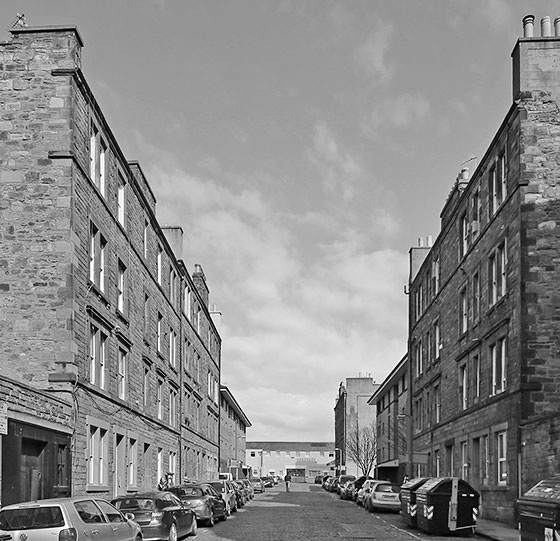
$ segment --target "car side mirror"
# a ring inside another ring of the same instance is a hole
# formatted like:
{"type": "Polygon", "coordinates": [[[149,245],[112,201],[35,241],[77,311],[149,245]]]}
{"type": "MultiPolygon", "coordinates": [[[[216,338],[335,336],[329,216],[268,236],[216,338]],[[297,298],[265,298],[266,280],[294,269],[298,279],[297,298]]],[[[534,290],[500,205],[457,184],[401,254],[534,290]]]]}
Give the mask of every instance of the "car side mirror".
{"type": "Polygon", "coordinates": [[[127,520],[133,520],[135,519],[135,515],[129,512],[128,512],[124,515],[127,520]]]}

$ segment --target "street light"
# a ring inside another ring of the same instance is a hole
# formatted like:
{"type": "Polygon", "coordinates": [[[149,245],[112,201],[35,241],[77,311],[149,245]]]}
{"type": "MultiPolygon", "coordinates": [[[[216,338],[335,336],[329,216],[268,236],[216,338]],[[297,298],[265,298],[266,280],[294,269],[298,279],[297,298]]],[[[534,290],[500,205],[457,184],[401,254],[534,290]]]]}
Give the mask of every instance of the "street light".
{"type": "Polygon", "coordinates": [[[341,461],[342,455],[342,449],[335,447],[335,476],[337,476],[341,474],[341,465],[342,459],[341,461]]]}

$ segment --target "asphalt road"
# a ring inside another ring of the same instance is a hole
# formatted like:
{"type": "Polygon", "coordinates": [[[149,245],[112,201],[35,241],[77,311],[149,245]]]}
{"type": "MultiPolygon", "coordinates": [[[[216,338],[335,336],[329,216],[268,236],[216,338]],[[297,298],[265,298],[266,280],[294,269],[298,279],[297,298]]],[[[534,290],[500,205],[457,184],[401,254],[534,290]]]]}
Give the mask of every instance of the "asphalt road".
{"type": "Polygon", "coordinates": [[[286,493],[282,485],[267,489],[264,494],[257,494],[253,500],[231,516],[224,522],[219,522],[213,528],[199,527],[197,541],[279,541],[372,540],[384,541],[419,540],[442,541],[464,539],[480,539],[475,535],[461,537],[453,536],[446,537],[430,535],[418,530],[409,529],[397,513],[370,513],[358,506],[353,502],[340,500],[336,494],[327,493],[318,485],[292,484],[291,492],[286,493]]]}

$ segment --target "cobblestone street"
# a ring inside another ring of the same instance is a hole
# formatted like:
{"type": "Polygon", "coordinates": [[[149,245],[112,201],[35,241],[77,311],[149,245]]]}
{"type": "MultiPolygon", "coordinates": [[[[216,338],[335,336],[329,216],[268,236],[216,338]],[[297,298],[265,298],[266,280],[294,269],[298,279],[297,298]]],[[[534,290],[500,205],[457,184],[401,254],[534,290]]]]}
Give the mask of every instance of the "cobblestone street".
{"type": "MultiPolygon", "coordinates": [[[[318,485],[293,484],[290,493],[286,493],[281,485],[268,490],[263,494],[256,494],[255,499],[223,522],[217,524],[212,528],[200,528],[197,538],[201,541],[213,540],[232,541],[252,540],[261,541],[327,540],[331,539],[364,540],[373,539],[387,541],[422,539],[440,541],[459,538],[455,536],[433,536],[417,530],[408,529],[398,514],[392,513],[371,514],[352,502],[340,500],[336,494],[326,492],[318,485]]],[[[466,536],[462,539],[480,539],[476,535],[466,536]]]]}

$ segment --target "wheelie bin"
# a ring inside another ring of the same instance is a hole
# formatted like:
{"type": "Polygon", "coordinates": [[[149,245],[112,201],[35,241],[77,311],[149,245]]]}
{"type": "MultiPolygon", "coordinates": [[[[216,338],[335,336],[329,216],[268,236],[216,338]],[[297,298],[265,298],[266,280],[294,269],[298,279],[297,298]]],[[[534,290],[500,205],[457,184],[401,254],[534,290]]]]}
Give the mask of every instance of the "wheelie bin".
{"type": "Polygon", "coordinates": [[[558,539],[560,536],[560,477],[553,477],[553,478],[542,480],[526,492],[517,500],[519,515],[519,519],[520,541],[536,541],[552,539],[558,539]]]}
{"type": "Polygon", "coordinates": [[[401,486],[400,496],[401,500],[401,515],[408,526],[415,528],[417,527],[417,513],[416,490],[424,484],[429,478],[427,477],[412,478],[401,486]]]}
{"type": "Polygon", "coordinates": [[[417,523],[419,528],[427,533],[440,534],[446,534],[469,529],[474,533],[478,519],[479,493],[464,480],[456,477],[441,478],[431,478],[416,490],[417,516],[417,523]]]}

